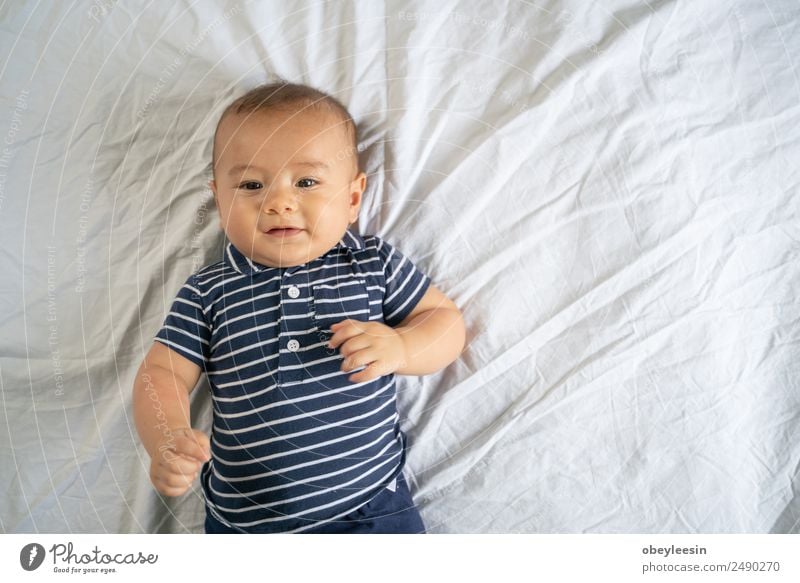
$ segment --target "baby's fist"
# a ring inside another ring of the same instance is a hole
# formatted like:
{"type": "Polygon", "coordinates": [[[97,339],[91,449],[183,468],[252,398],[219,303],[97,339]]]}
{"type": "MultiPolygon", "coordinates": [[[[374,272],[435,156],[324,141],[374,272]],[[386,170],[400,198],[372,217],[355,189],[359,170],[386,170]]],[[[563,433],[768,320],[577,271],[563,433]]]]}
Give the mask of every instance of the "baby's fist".
{"type": "Polygon", "coordinates": [[[197,477],[204,462],[210,459],[210,443],[206,433],[187,427],[174,429],[167,433],[157,446],[157,450],[151,461],[150,475],[151,481],[159,493],[168,496],[180,496],[186,492],[197,477]]]}

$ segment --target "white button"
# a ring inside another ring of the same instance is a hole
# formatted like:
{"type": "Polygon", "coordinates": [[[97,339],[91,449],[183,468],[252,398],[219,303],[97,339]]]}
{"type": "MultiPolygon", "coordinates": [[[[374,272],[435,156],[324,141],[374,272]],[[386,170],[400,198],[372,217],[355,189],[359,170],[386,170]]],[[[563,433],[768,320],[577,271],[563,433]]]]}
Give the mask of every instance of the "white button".
{"type": "Polygon", "coordinates": [[[287,345],[288,350],[295,352],[299,349],[300,345],[298,341],[294,339],[290,339],[287,345]]]}
{"type": "Polygon", "coordinates": [[[291,286],[288,290],[288,296],[292,298],[296,298],[300,296],[300,292],[299,288],[295,286],[291,286]]]}

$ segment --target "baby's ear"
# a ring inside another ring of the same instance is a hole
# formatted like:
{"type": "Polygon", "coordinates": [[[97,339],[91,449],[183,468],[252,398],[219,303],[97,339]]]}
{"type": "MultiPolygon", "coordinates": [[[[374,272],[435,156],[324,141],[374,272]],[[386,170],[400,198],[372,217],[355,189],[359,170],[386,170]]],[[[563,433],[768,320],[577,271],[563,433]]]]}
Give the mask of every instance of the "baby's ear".
{"type": "Polygon", "coordinates": [[[364,192],[366,185],[366,176],[364,172],[360,172],[352,182],[351,184],[350,203],[351,216],[354,216],[353,220],[357,219],[359,210],[362,203],[363,192],[364,192]]]}
{"type": "Polygon", "coordinates": [[[366,187],[366,174],[362,171],[355,177],[351,183],[352,194],[358,194],[359,201],[366,187]]]}

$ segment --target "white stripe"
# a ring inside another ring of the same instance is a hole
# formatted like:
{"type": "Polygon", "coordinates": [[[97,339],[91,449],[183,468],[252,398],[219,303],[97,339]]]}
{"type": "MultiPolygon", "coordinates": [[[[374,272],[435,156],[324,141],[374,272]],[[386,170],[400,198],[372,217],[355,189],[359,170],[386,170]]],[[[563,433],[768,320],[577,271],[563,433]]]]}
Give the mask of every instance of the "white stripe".
{"type": "Polygon", "coordinates": [[[264,330],[277,327],[279,324],[279,322],[272,322],[260,326],[256,326],[224,337],[217,340],[212,347],[212,352],[225,342],[260,330],[264,330]]]}
{"type": "Polygon", "coordinates": [[[349,227],[340,241],[344,246],[352,248],[355,250],[362,250],[364,247],[363,239],[358,238],[361,237],[350,230],[349,227]]]}
{"type": "MultiPolygon", "coordinates": [[[[217,370],[209,371],[209,375],[218,376],[230,374],[246,368],[260,364],[264,364],[279,357],[278,353],[273,353],[267,356],[261,350],[261,354],[249,361],[240,365],[221,370],[217,370]]],[[[274,343],[278,342],[277,338],[275,341],[270,341],[274,343]]]]}
{"type": "MultiPolygon", "coordinates": [[[[226,293],[222,295],[206,308],[207,309],[215,305],[225,298],[233,294],[262,286],[268,285],[277,280],[281,279],[281,275],[276,275],[265,281],[257,282],[247,286],[243,286],[226,293]]],[[[342,268],[350,267],[352,263],[346,262],[330,265],[326,264],[312,269],[306,269],[296,272],[293,276],[308,274],[324,270],[335,270],[342,268]]],[[[249,276],[235,272],[235,276],[214,285],[203,293],[198,292],[203,298],[207,297],[213,290],[221,285],[229,285],[237,281],[249,279],[249,276]]],[[[349,272],[342,274],[336,277],[331,277],[315,280],[321,282],[339,280],[355,275],[349,272]]],[[[383,275],[383,271],[360,271],[355,273],[356,277],[365,276],[376,276],[383,275]]],[[[371,258],[364,260],[354,262],[360,266],[378,260],[378,258],[371,258]]]]}
{"type": "MultiPolygon", "coordinates": [[[[375,455],[351,466],[324,474],[318,474],[311,477],[299,480],[293,480],[289,483],[252,491],[245,491],[239,490],[235,493],[224,493],[212,488],[215,493],[222,497],[229,498],[236,498],[289,488],[296,485],[310,483],[352,471],[356,468],[369,463],[379,458],[397,442],[391,440],[375,455]]],[[[247,477],[234,480],[223,477],[213,467],[213,473],[218,480],[225,483],[229,483],[258,480],[271,475],[281,475],[288,471],[288,468],[247,477]]],[[[380,442],[380,440],[375,440],[369,444],[351,450],[345,454],[339,454],[335,456],[327,456],[323,459],[298,465],[307,466],[311,463],[315,465],[357,453],[380,442]]],[[[381,439],[392,432],[391,429],[381,434],[381,439]]]]}
{"type": "MultiPolygon", "coordinates": [[[[280,366],[280,371],[289,371],[307,368],[308,366],[341,359],[345,358],[339,352],[324,358],[292,365],[280,366]]],[[[319,380],[326,379],[343,374],[349,374],[349,371],[342,371],[338,370],[333,373],[330,373],[313,377],[309,377],[303,381],[294,381],[281,383],[286,387],[294,386],[300,384],[305,384],[319,380]]],[[[323,343],[319,343],[299,350],[299,352],[310,350],[314,347],[320,347],[323,343]]],[[[286,353],[292,352],[281,348],[281,352],[286,353]]]]}
{"type": "Polygon", "coordinates": [[[322,314],[317,313],[317,316],[328,318],[336,318],[346,316],[352,319],[352,317],[357,315],[364,314],[370,314],[370,309],[354,310],[348,310],[337,312],[326,312],[322,314]]]}
{"type": "Polygon", "coordinates": [[[274,338],[248,345],[243,347],[221,355],[210,358],[208,362],[216,362],[253,349],[269,344],[273,344],[279,342],[279,338],[274,338]]]}
{"type": "MultiPolygon", "coordinates": [[[[251,279],[249,275],[243,274],[238,274],[230,277],[222,279],[221,281],[211,286],[207,289],[203,295],[203,297],[206,297],[218,287],[223,286],[230,286],[234,283],[241,280],[246,281],[251,279]]],[[[261,285],[259,284],[253,284],[256,285],[261,285]]]]}
{"type": "MultiPolygon", "coordinates": [[[[279,354],[275,353],[268,357],[261,356],[240,365],[223,370],[211,371],[210,374],[217,375],[227,374],[266,362],[278,358],[279,354]]],[[[344,358],[338,353],[330,357],[322,358],[306,362],[296,365],[291,365],[282,367],[278,370],[284,371],[300,369],[327,362],[344,358]]],[[[320,347],[323,343],[319,343],[308,347],[300,351],[309,350],[315,347],[320,347]]]]}
{"type": "MultiPolygon", "coordinates": [[[[330,390],[291,399],[287,399],[282,401],[273,403],[254,409],[238,413],[231,413],[225,414],[217,411],[217,417],[226,419],[239,418],[273,408],[292,404],[340,393],[352,390],[353,385],[346,385],[346,386],[330,390]]],[[[256,396],[253,394],[249,394],[244,397],[252,399],[256,396]]],[[[277,384],[271,386],[274,390],[277,384]]]]}
{"type": "Polygon", "coordinates": [[[207,296],[216,289],[221,286],[229,286],[233,283],[240,281],[248,281],[250,278],[250,276],[236,271],[222,278],[216,283],[210,285],[203,294],[204,299],[207,296]]]}
{"type": "MultiPolygon", "coordinates": [[[[283,388],[295,387],[301,385],[309,385],[318,383],[325,380],[348,375],[352,373],[348,371],[336,370],[337,371],[322,375],[318,375],[314,377],[306,378],[301,381],[286,381],[280,384],[283,388]]],[[[354,384],[349,386],[354,387],[360,386],[363,384],[368,384],[375,381],[365,381],[362,383],[354,384]]],[[[289,369],[282,367],[279,370],[283,371],[289,369]]],[[[302,367],[302,365],[292,367],[297,368],[302,367]]]]}
{"type": "MultiPolygon", "coordinates": [[[[224,343],[236,338],[258,331],[279,326],[280,321],[274,323],[257,326],[229,335],[217,340],[211,348],[213,352],[224,343]]],[[[310,334],[319,330],[315,327],[305,329],[293,330],[289,333],[299,336],[310,334]]],[[[271,338],[270,342],[280,342],[281,335],[276,338],[271,338]]],[[[281,348],[280,352],[286,353],[292,352],[281,348]]],[[[216,361],[221,359],[219,356],[209,360],[216,361]]],[[[302,319],[300,317],[284,318],[285,319],[302,319]]],[[[238,349],[238,352],[249,349],[249,347],[242,349],[238,349]]],[[[310,346],[303,350],[309,350],[310,346]]],[[[227,354],[233,354],[233,351],[227,354]]],[[[313,345],[318,346],[319,344],[313,345]]]]}
{"type": "MultiPolygon", "coordinates": [[[[309,275],[314,272],[348,267],[353,264],[362,265],[380,259],[376,257],[368,257],[364,259],[352,261],[346,253],[337,253],[339,254],[329,256],[322,260],[322,264],[316,267],[311,268],[305,267],[294,272],[290,276],[295,277],[305,275],[309,275]],[[337,261],[340,259],[344,259],[344,261],[337,261]]],[[[281,277],[279,272],[269,280],[270,281],[281,277]]],[[[282,268],[267,268],[278,270],[282,268]]],[[[259,273],[263,273],[268,270],[263,270],[259,273]]],[[[237,271],[236,273],[242,273],[237,271]]]]}
{"type": "MultiPolygon", "coordinates": [[[[278,425],[302,419],[308,419],[328,412],[351,408],[374,399],[386,391],[391,384],[390,382],[387,386],[380,390],[361,398],[299,414],[291,416],[282,417],[278,419],[233,430],[221,429],[215,425],[215,431],[221,434],[228,435],[235,435],[278,425]]],[[[244,415],[236,414],[236,417],[241,417],[256,413],[263,410],[273,408],[277,404],[271,404],[267,406],[247,412],[244,415]]],[[[281,405],[291,404],[291,400],[289,403],[281,403],[281,405]]]]}
{"type": "Polygon", "coordinates": [[[191,322],[200,326],[210,331],[208,324],[203,321],[199,321],[195,319],[177,312],[170,311],[167,316],[172,316],[191,322]]]}
{"type": "MultiPolygon", "coordinates": [[[[278,383],[274,383],[261,390],[252,393],[245,390],[245,394],[238,397],[222,397],[217,395],[216,393],[212,394],[213,403],[233,403],[238,401],[254,399],[273,390],[278,387],[278,383]]],[[[241,386],[238,382],[236,386],[241,386]]],[[[214,388],[218,388],[215,384],[214,388]]]]}
{"type": "Polygon", "coordinates": [[[387,318],[387,319],[391,320],[394,316],[400,312],[416,297],[418,292],[421,288],[426,282],[426,278],[424,276],[420,281],[416,288],[409,296],[404,303],[391,313],[387,318]]]}
{"type": "MultiPolygon", "coordinates": [[[[264,270],[260,267],[257,267],[253,261],[248,257],[244,256],[245,261],[246,261],[253,271],[259,272],[264,270]]],[[[265,266],[263,267],[270,268],[270,266],[269,266],[265,266]]]]}
{"type": "MultiPolygon", "coordinates": [[[[337,371],[327,374],[304,379],[300,381],[292,381],[280,383],[282,387],[287,388],[309,384],[317,384],[322,381],[337,377],[342,377],[351,374],[349,371],[343,371],[337,370],[337,371]]],[[[254,393],[248,391],[243,395],[239,397],[220,397],[215,394],[212,396],[215,401],[226,402],[233,402],[253,399],[277,387],[277,382],[266,388],[254,393]]],[[[348,385],[351,389],[375,382],[374,380],[357,383],[352,383],[348,385]]],[[[241,386],[238,382],[234,385],[241,386]]],[[[285,367],[279,370],[287,370],[285,367]]],[[[219,385],[213,385],[219,389],[219,385]]]]}
{"type": "MultiPolygon", "coordinates": [[[[382,433],[375,439],[367,443],[338,454],[331,456],[320,457],[312,460],[281,468],[279,470],[263,472],[242,477],[230,477],[220,474],[215,465],[212,464],[215,476],[221,481],[228,483],[233,483],[251,481],[266,477],[326,463],[343,457],[347,457],[374,446],[379,443],[387,436],[395,431],[393,422],[387,430],[382,433]]],[[[306,451],[319,448],[319,444],[297,451],[306,451]]],[[[387,446],[387,448],[396,443],[393,439],[387,446]]],[[[343,441],[340,437],[339,441],[343,441]]]]}
{"type": "Polygon", "coordinates": [[[269,377],[275,377],[279,371],[277,370],[268,369],[267,372],[254,376],[243,379],[239,378],[233,381],[225,383],[215,383],[214,386],[219,389],[221,389],[233,386],[242,386],[248,383],[259,380],[269,377]]]}
{"type": "Polygon", "coordinates": [[[175,331],[180,333],[193,339],[194,340],[206,345],[208,345],[208,341],[204,340],[201,338],[183,329],[179,328],[169,325],[165,325],[161,328],[175,331]]]}
{"type": "MultiPolygon", "coordinates": [[[[310,429],[282,435],[276,437],[264,439],[259,441],[247,442],[245,446],[226,446],[218,442],[217,445],[220,449],[229,451],[248,450],[259,446],[282,441],[296,437],[326,431],[332,428],[344,425],[347,423],[364,419],[373,415],[395,402],[396,398],[394,395],[392,398],[373,410],[361,415],[319,426],[310,429]]],[[[241,462],[225,461],[226,465],[234,466],[238,466],[250,464],[258,460],[252,459],[241,462]]],[[[269,459],[291,455],[292,451],[272,455],[262,459],[269,459]]],[[[213,427],[214,431],[218,430],[215,424],[213,427]]],[[[315,447],[319,447],[322,445],[317,443],[315,447]]]]}
{"type": "Polygon", "coordinates": [[[238,321],[244,320],[249,318],[253,318],[259,315],[271,312],[275,312],[280,310],[280,304],[275,306],[271,307],[260,310],[254,311],[249,311],[239,316],[227,319],[223,323],[216,326],[215,331],[217,332],[232,323],[238,321]]]}
{"type": "MultiPolygon", "coordinates": [[[[331,503],[305,510],[305,511],[283,517],[268,518],[263,520],[246,523],[236,523],[241,527],[246,527],[298,517],[340,504],[346,501],[361,495],[364,491],[360,491],[331,503]]],[[[396,466],[375,482],[366,488],[367,490],[379,486],[384,482],[395,472],[396,466]]],[[[302,527],[290,532],[297,532],[311,528],[320,523],[316,523],[302,527]]],[[[207,500],[208,504],[216,509],[216,505],[212,502],[207,500]]],[[[342,515],[352,512],[351,508],[342,515]]]]}
{"type": "MultiPolygon", "coordinates": [[[[405,288],[408,284],[413,278],[415,274],[412,269],[407,275],[403,283],[398,286],[395,290],[389,297],[385,299],[385,303],[391,303],[405,288]]],[[[387,288],[390,287],[387,281],[387,288]]],[[[395,275],[398,273],[400,272],[396,272],[395,275]]]]}
{"type": "Polygon", "coordinates": [[[314,301],[315,304],[333,303],[342,303],[359,299],[365,298],[369,298],[369,294],[358,294],[356,295],[339,297],[328,299],[319,299],[315,298],[314,301]]]}
{"type": "Polygon", "coordinates": [[[252,281],[250,275],[239,275],[223,280],[218,283],[213,285],[206,290],[204,297],[209,296],[216,288],[221,287],[235,288],[231,291],[222,295],[214,301],[212,305],[215,305],[225,298],[234,293],[239,293],[243,291],[259,287],[270,283],[279,278],[276,276],[265,282],[257,282],[250,285],[244,285],[234,286],[233,284],[241,280],[243,284],[248,281],[252,281]]]}
{"type": "Polygon", "coordinates": [[[192,351],[180,345],[174,343],[163,338],[154,338],[154,340],[175,348],[180,354],[181,352],[190,354],[202,361],[205,360],[203,356],[192,351]]]}
{"type": "MultiPolygon", "coordinates": [[[[313,313],[309,312],[293,315],[283,315],[281,320],[300,320],[311,319],[313,313]]],[[[297,330],[290,330],[289,333],[296,334],[301,333],[297,330]]],[[[305,332],[313,331],[315,329],[313,328],[309,329],[306,329],[305,332]]]]}
{"type": "Polygon", "coordinates": [[[228,268],[229,266],[225,263],[223,259],[211,264],[200,270],[199,274],[204,275],[216,273],[228,268]]]}
{"type": "MultiPolygon", "coordinates": [[[[267,286],[280,279],[280,276],[275,276],[266,281],[259,282],[249,285],[239,287],[222,295],[208,306],[215,306],[224,299],[233,294],[263,286],[267,286]]],[[[366,276],[373,275],[375,276],[382,275],[381,271],[373,272],[361,272],[340,274],[339,276],[315,280],[320,282],[331,281],[345,280],[354,276],[361,278],[360,276],[366,276]]],[[[213,286],[204,293],[196,292],[203,297],[207,297],[212,290],[221,285],[229,284],[235,281],[246,278],[248,276],[239,275],[236,277],[219,283],[213,286]]],[[[309,273],[312,271],[319,271],[323,269],[334,269],[340,266],[349,266],[349,264],[338,264],[334,266],[324,266],[310,270],[309,273]]]]}
{"type": "Polygon", "coordinates": [[[390,260],[394,253],[394,247],[386,241],[381,238],[377,243],[375,248],[378,256],[381,260],[383,262],[384,266],[390,263],[390,260]],[[385,253],[385,249],[390,250],[387,256],[384,260],[383,255],[385,253]]]}
{"type": "Polygon", "coordinates": [[[176,302],[180,302],[188,305],[191,306],[201,312],[202,312],[202,307],[199,303],[193,302],[182,297],[176,297],[175,300],[176,302]]]}
{"type": "MultiPolygon", "coordinates": [[[[313,451],[326,446],[342,442],[350,441],[363,435],[379,430],[386,426],[390,426],[394,432],[395,425],[399,422],[399,414],[395,410],[391,415],[372,426],[350,434],[320,442],[318,442],[306,447],[298,448],[292,452],[285,453],[271,454],[258,458],[254,458],[244,461],[238,461],[228,460],[219,455],[218,448],[226,449],[227,451],[246,450],[247,447],[226,448],[216,441],[212,434],[212,440],[214,444],[213,448],[215,455],[213,459],[215,463],[220,463],[224,466],[233,467],[240,467],[249,465],[253,465],[257,466],[259,470],[263,469],[263,462],[308,451],[313,451]]],[[[290,469],[294,469],[302,466],[301,464],[296,466],[291,466],[290,469]]],[[[315,463],[305,462],[304,465],[315,465],[315,463]]],[[[324,462],[325,458],[320,458],[320,463],[324,462]]],[[[249,479],[249,475],[245,479],[249,479]]]]}
{"type": "Polygon", "coordinates": [[[229,243],[226,247],[225,252],[229,261],[231,266],[239,271],[238,264],[232,252],[233,246],[229,243]]]}
{"type": "Polygon", "coordinates": [[[279,291],[267,292],[257,296],[253,296],[232,304],[228,305],[224,308],[216,312],[214,316],[215,320],[227,311],[236,307],[249,303],[253,303],[257,300],[269,297],[279,295],[281,290],[277,290],[279,291]]]}
{"type": "MultiPolygon", "coordinates": [[[[403,256],[399,264],[395,267],[393,272],[391,276],[386,280],[387,287],[402,271],[404,266],[407,261],[407,257],[403,256]]],[[[389,264],[388,260],[386,264],[389,264]]],[[[394,253],[394,250],[391,252],[394,253]]]]}
{"type": "Polygon", "coordinates": [[[188,284],[184,284],[183,288],[190,290],[194,294],[198,296],[202,296],[200,290],[191,285],[188,284]]]}
{"type": "MultiPolygon", "coordinates": [[[[280,289],[276,291],[269,292],[256,296],[249,297],[244,300],[229,305],[215,313],[214,317],[216,323],[216,319],[230,309],[232,309],[245,304],[254,304],[256,300],[264,299],[268,297],[280,295],[281,291],[280,289]]],[[[296,299],[285,299],[281,301],[284,303],[299,303],[307,301],[306,297],[296,299]]],[[[298,285],[295,287],[305,287],[302,285],[298,285]]],[[[238,292],[230,292],[232,293],[239,293],[238,292]]]]}
{"type": "MultiPolygon", "coordinates": [[[[330,285],[318,283],[314,283],[314,291],[321,290],[328,290],[333,291],[352,286],[356,286],[360,288],[364,286],[365,280],[361,278],[355,278],[350,275],[345,277],[345,282],[337,285],[330,285]]],[[[323,281],[334,281],[330,278],[323,281]]]]}
{"type": "Polygon", "coordinates": [[[221,277],[238,275],[236,271],[231,269],[225,262],[221,262],[210,266],[197,272],[195,279],[199,287],[208,285],[213,281],[221,277]],[[212,270],[211,268],[217,265],[220,265],[212,270]],[[207,277],[201,281],[200,277],[207,277]]]}
{"type": "MultiPolygon", "coordinates": [[[[310,363],[301,363],[297,365],[281,366],[274,370],[269,370],[265,373],[251,377],[243,378],[239,377],[234,381],[222,383],[215,383],[215,387],[220,388],[226,388],[232,386],[242,386],[248,383],[272,376],[284,371],[295,370],[308,367],[310,363]]],[[[353,371],[342,371],[338,370],[333,373],[321,375],[306,379],[301,382],[286,382],[282,383],[283,388],[299,384],[317,383],[322,380],[339,376],[350,375],[353,371]]],[[[340,356],[333,356],[318,362],[323,362],[337,359],[344,359],[340,356]]],[[[269,360],[273,360],[279,356],[277,354],[266,358],[269,360]]],[[[282,349],[280,352],[287,353],[291,351],[282,349]]],[[[255,395],[248,393],[251,397],[255,395]]]]}
{"type": "MultiPolygon", "coordinates": [[[[381,463],[375,465],[358,476],[350,480],[331,488],[317,490],[312,492],[289,498],[269,502],[268,504],[258,504],[236,508],[230,508],[217,504],[215,508],[223,510],[229,513],[241,513],[264,508],[269,508],[323,495],[327,494],[356,483],[362,480],[368,476],[378,471],[384,466],[391,463],[395,459],[402,455],[402,452],[398,452],[381,463]]],[[[310,512],[307,510],[293,516],[297,516],[310,512]]],[[[385,475],[387,476],[391,475],[392,471],[385,475]]],[[[212,488],[212,492],[217,493],[215,489],[212,488]]],[[[280,517],[279,520],[284,520],[284,517],[280,517]]],[[[392,468],[396,468],[396,463],[392,468]]]]}

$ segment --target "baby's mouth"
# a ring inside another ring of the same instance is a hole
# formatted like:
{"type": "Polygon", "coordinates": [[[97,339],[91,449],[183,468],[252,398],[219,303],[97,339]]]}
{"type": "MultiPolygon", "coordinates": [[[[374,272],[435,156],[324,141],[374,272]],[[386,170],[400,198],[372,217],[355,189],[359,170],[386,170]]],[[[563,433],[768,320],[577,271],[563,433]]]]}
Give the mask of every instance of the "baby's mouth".
{"type": "Polygon", "coordinates": [[[266,234],[277,237],[287,237],[294,236],[302,232],[302,229],[294,228],[274,228],[265,232],[266,234]]]}

